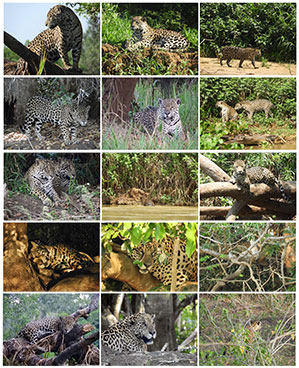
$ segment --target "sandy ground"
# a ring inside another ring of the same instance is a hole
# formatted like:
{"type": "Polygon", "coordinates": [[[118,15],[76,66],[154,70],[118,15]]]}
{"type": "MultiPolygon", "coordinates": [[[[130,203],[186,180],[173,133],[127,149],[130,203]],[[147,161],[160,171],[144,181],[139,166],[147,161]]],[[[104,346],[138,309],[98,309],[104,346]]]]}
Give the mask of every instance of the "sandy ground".
{"type": "Polygon", "coordinates": [[[296,76],[296,64],[278,63],[266,62],[267,67],[262,67],[262,63],[255,60],[255,64],[259,69],[254,69],[250,61],[247,60],[243,62],[242,68],[238,68],[239,60],[233,60],[230,62],[231,68],[226,65],[226,61],[223,61],[223,65],[221,67],[219,60],[216,58],[200,58],[200,75],[264,75],[273,75],[292,76],[296,76]]]}

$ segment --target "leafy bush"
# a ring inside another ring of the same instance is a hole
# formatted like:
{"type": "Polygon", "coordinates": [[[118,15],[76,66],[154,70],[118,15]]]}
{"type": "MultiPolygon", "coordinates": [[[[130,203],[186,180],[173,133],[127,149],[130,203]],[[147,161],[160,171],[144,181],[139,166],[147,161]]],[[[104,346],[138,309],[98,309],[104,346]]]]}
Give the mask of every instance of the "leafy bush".
{"type": "Polygon", "coordinates": [[[222,46],[229,45],[243,47],[256,47],[261,49],[262,55],[270,60],[275,61],[295,62],[296,58],[296,4],[292,3],[248,3],[244,4],[232,3],[202,3],[200,7],[201,31],[201,42],[202,40],[201,52],[202,56],[214,57],[222,46]]]}

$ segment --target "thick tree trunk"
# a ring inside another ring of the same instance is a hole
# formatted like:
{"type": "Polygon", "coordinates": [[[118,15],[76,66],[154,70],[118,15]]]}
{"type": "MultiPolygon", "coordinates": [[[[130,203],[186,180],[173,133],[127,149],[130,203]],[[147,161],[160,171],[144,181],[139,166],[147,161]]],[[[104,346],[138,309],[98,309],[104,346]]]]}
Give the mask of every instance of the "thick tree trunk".
{"type": "Polygon", "coordinates": [[[129,113],[132,99],[133,99],[134,92],[138,79],[136,78],[116,78],[111,79],[104,79],[104,87],[103,104],[105,107],[105,111],[108,115],[109,120],[117,119],[121,122],[128,122],[129,118],[129,113]]]}

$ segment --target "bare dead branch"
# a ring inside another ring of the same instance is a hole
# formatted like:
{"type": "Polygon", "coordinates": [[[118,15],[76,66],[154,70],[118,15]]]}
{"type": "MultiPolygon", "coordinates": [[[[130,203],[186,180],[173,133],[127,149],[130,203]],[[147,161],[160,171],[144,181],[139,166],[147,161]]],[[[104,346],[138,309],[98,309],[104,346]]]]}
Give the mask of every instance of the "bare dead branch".
{"type": "Polygon", "coordinates": [[[230,176],[212,161],[204,156],[200,154],[199,156],[200,158],[200,170],[210,177],[215,181],[217,181],[222,182],[220,181],[226,182],[230,180],[230,176]]]}

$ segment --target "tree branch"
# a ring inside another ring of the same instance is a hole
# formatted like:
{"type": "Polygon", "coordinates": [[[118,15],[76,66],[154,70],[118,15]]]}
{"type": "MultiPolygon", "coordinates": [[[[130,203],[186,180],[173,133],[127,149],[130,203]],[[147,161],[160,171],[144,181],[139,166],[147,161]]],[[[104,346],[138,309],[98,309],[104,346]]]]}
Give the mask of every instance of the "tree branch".
{"type": "Polygon", "coordinates": [[[107,254],[103,257],[102,264],[102,279],[103,281],[109,278],[121,281],[128,284],[133,288],[138,291],[147,291],[153,288],[161,285],[161,283],[149,273],[145,274],[141,274],[138,270],[138,268],[127,255],[119,253],[111,252],[107,256],[107,254]]]}
{"type": "MultiPolygon", "coordinates": [[[[41,57],[33,52],[8,33],[4,31],[4,44],[14,52],[28,63],[28,69],[30,75],[34,75],[38,73],[40,62],[41,57]]],[[[43,74],[54,75],[62,75],[64,74],[75,75],[82,74],[77,71],[67,70],[62,69],[57,65],[46,60],[44,68],[43,74]]]]}

